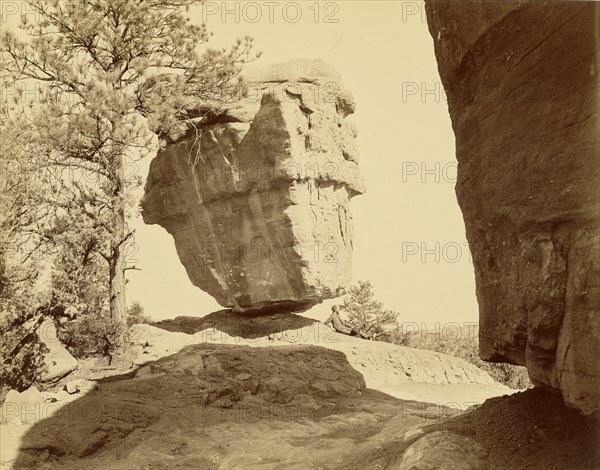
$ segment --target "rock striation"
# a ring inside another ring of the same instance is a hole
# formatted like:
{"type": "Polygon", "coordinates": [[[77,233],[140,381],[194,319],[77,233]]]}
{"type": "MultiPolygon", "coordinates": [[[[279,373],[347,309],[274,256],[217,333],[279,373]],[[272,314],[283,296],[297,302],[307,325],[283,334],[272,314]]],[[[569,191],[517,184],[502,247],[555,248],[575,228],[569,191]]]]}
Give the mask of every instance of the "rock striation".
{"type": "Polygon", "coordinates": [[[534,384],[561,390],[565,402],[588,415],[600,408],[600,234],[600,183],[599,172],[600,134],[598,81],[600,5],[594,2],[555,2],[449,3],[426,1],[427,17],[440,73],[445,88],[456,141],[458,172],[456,195],[464,216],[467,236],[473,255],[480,315],[480,353],[483,359],[525,365],[534,384]]]}
{"type": "Polygon", "coordinates": [[[366,191],[359,169],[355,127],[347,117],[354,112],[354,99],[345,89],[337,71],[321,61],[296,60],[245,73],[245,95],[237,102],[209,112],[200,112],[201,117],[190,119],[190,128],[186,134],[160,151],[151,163],[142,204],[144,222],[163,226],[174,238],[177,251],[192,283],[211,295],[222,305],[238,311],[258,310],[273,306],[311,304],[340,295],[350,279],[353,238],[353,224],[349,204],[351,198],[366,191]]]}

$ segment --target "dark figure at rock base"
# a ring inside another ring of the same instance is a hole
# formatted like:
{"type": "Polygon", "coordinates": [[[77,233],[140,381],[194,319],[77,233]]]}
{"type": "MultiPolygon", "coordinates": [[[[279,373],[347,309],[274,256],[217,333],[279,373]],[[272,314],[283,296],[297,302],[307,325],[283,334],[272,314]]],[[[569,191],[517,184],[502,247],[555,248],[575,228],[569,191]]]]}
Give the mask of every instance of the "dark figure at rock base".
{"type": "Polygon", "coordinates": [[[341,318],[339,314],[339,306],[335,304],[332,308],[332,313],[324,323],[327,324],[331,323],[333,327],[337,332],[348,335],[353,336],[357,336],[364,339],[371,339],[356,327],[349,325],[343,320],[341,318]]]}

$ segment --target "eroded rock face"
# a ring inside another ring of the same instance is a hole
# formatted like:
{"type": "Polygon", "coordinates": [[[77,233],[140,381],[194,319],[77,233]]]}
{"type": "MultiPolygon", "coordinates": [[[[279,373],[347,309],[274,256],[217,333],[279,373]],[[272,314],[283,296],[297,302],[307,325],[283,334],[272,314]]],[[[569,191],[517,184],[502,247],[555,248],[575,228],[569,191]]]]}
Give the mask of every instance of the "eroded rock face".
{"type": "Polygon", "coordinates": [[[560,389],[566,403],[588,414],[600,408],[600,287],[599,236],[600,182],[599,178],[598,49],[600,6],[593,2],[471,3],[467,5],[427,1],[427,16],[456,138],[456,153],[459,165],[456,190],[473,256],[480,313],[480,353],[483,359],[526,365],[534,383],[560,389]]]}
{"type": "Polygon", "coordinates": [[[160,224],[174,237],[178,254],[193,284],[212,295],[222,305],[238,311],[254,310],[281,304],[309,304],[338,296],[350,280],[353,228],[349,202],[352,197],[365,191],[364,184],[359,172],[355,128],[345,117],[354,112],[354,100],[344,89],[340,76],[333,68],[320,61],[297,60],[246,74],[247,94],[242,100],[196,121],[195,126],[184,137],[169,145],[152,161],[142,204],[144,221],[149,224],[160,224]]]}

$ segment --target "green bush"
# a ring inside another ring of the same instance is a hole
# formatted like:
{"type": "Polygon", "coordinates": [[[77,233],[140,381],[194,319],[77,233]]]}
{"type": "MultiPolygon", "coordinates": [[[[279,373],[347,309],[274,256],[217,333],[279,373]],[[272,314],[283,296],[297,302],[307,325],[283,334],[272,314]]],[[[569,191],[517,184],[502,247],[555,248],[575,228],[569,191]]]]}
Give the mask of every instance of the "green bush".
{"type": "Polygon", "coordinates": [[[0,394],[10,389],[21,391],[27,388],[34,383],[43,366],[43,357],[48,348],[41,342],[36,332],[37,323],[22,322],[22,316],[17,312],[8,313],[3,311],[0,320],[0,336],[2,340],[0,344],[0,394]]]}
{"type": "Polygon", "coordinates": [[[53,310],[44,306],[45,299],[35,293],[33,288],[38,276],[37,266],[31,263],[21,265],[17,262],[13,262],[6,256],[5,245],[0,242],[0,395],[11,388],[21,391],[27,388],[34,383],[38,375],[42,370],[43,358],[46,348],[36,333],[39,326],[44,319],[53,314],[53,310]]]}
{"type": "MultiPolygon", "coordinates": [[[[75,358],[99,356],[107,357],[110,363],[114,355],[118,352],[119,347],[118,340],[126,335],[125,327],[111,319],[107,308],[97,312],[87,312],[73,321],[64,324],[59,338],[75,358]]],[[[152,323],[151,318],[144,314],[143,308],[138,302],[134,302],[128,310],[127,319],[127,326],[143,323],[152,323]]]]}

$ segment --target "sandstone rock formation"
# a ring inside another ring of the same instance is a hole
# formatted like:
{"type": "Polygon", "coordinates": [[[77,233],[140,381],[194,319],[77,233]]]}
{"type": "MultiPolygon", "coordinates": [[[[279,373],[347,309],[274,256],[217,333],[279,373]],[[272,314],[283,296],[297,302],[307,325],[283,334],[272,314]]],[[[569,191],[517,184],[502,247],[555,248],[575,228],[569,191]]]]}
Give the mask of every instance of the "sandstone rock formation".
{"type": "Polygon", "coordinates": [[[483,359],[526,365],[534,383],[561,390],[566,403],[588,414],[600,408],[600,308],[599,213],[600,208],[599,159],[600,149],[598,59],[600,5],[594,2],[523,2],[467,3],[427,1],[427,18],[456,136],[456,155],[459,163],[456,191],[473,257],[480,314],[480,353],[483,359]]]}
{"type": "Polygon", "coordinates": [[[477,469],[504,470],[508,468],[548,469],[598,469],[598,423],[565,407],[558,395],[539,388],[505,397],[497,397],[464,412],[443,406],[447,398],[443,393],[432,403],[400,400],[365,386],[365,381],[340,352],[309,345],[292,345],[264,348],[245,345],[197,344],[137,369],[134,373],[120,374],[98,381],[98,388],[78,398],[58,409],[46,403],[35,424],[0,424],[0,464],[1,468],[62,469],[189,468],[261,470],[274,468],[297,469],[477,469]]]}
{"type": "Polygon", "coordinates": [[[423,470],[433,470],[445,468],[456,470],[479,470],[487,467],[485,449],[473,439],[444,430],[431,432],[417,440],[405,450],[399,469],[404,470],[418,469],[423,470]]]}
{"type": "Polygon", "coordinates": [[[65,376],[77,368],[78,362],[61,343],[58,338],[55,323],[51,320],[45,320],[40,326],[37,332],[40,339],[46,347],[47,351],[44,356],[43,365],[43,369],[40,375],[41,382],[50,382],[55,381],[65,376]]]}
{"type": "Polygon", "coordinates": [[[44,402],[44,397],[36,387],[31,387],[21,392],[14,390],[9,390],[0,409],[0,422],[10,424],[14,424],[18,425],[25,424],[31,424],[40,421],[40,408],[44,402]]]}
{"type": "Polygon", "coordinates": [[[364,193],[365,187],[359,172],[355,128],[346,117],[354,111],[354,100],[345,90],[339,74],[331,67],[319,61],[297,60],[245,74],[246,94],[239,102],[190,120],[193,125],[183,137],[167,145],[152,161],[142,204],[144,221],[149,224],[161,224],[174,238],[178,254],[193,284],[212,295],[221,305],[242,311],[284,304],[314,303],[340,295],[350,279],[353,229],[349,203],[353,196],[364,193]]]}
{"type": "Polygon", "coordinates": [[[289,313],[276,313],[261,315],[236,314],[230,311],[218,311],[203,317],[178,317],[172,320],[165,320],[153,325],[135,325],[128,331],[135,364],[145,364],[176,353],[192,344],[241,345],[275,350],[279,347],[292,345],[317,346],[343,352],[348,363],[363,376],[367,386],[398,398],[430,402],[435,402],[444,396],[444,403],[465,408],[473,404],[480,403],[491,397],[513,393],[511,389],[495,381],[486,372],[459,358],[432,351],[416,349],[378,341],[367,341],[338,333],[321,322],[289,313]]]}

